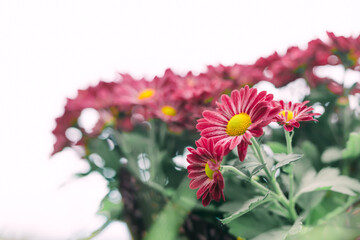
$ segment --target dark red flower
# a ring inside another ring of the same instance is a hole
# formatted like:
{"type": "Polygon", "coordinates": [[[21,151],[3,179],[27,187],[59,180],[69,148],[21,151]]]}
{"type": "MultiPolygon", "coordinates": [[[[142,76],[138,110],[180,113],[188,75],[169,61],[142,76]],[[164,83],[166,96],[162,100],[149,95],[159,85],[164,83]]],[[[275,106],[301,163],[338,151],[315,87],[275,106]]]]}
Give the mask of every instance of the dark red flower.
{"type": "Polygon", "coordinates": [[[202,203],[205,207],[209,204],[211,200],[219,201],[221,197],[224,201],[225,199],[223,191],[224,185],[224,180],[222,175],[220,171],[220,165],[222,161],[225,151],[224,147],[220,144],[215,144],[213,139],[200,138],[196,143],[197,149],[189,148],[188,149],[190,153],[187,157],[187,161],[191,164],[187,167],[188,171],[188,177],[191,179],[190,184],[190,189],[195,189],[199,188],[197,192],[197,197],[199,200],[202,196],[202,203]]]}

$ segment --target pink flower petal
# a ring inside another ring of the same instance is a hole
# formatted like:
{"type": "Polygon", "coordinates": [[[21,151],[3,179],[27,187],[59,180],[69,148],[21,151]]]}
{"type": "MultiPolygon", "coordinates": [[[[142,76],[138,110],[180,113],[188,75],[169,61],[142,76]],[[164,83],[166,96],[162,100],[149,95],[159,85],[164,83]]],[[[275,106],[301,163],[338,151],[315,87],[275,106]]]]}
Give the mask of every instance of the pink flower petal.
{"type": "Polygon", "coordinates": [[[247,150],[248,144],[243,141],[237,146],[239,159],[242,163],[243,162],[247,153],[247,150]]]}

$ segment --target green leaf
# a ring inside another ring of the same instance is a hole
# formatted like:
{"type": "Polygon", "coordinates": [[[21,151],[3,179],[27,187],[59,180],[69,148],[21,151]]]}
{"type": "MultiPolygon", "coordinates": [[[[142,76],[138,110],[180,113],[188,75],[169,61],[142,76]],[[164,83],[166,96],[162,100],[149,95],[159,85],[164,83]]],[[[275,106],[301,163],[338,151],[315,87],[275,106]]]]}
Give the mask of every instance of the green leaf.
{"type": "Polygon", "coordinates": [[[274,239],[279,240],[283,240],[286,238],[287,234],[291,227],[292,226],[283,226],[283,227],[271,230],[261,234],[250,240],[269,240],[274,239]]]}
{"type": "Polygon", "coordinates": [[[251,172],[250,177],[254,176],[255,175],[263,169],[266,165],[267,164],[260,164],[254,168],[251,172]]]}
{"type": "Polygon", "coordinates": [[[243,215],[249,212],[255,208],[271,200],[268,193],[264,196],[258,196],[251,199],[247,201],[236,211],[233,208],[235,204],[230,202],[222,205],[224,206],[220,207],[220,210],[230,210],[230,212],[234,212],[233,214],[228,217],[225,218],[220,220],[223,224],[226,224],[243,215]]]}
{"type": "Polygon", "coordinates": [[[360,183],[355,179],[345,176],[339,176],[339,170],[335,168],[326,168],[317,173],[313,170],[307,172],[304,176],[300,184],[299,191],[295,194],[295,198],[299,197],[302,193],[318,191],[329,190],[349,195],[355,195],[354,191],[355,192],[360,192],[360,183]]]}
{"type": "Polygon", "coordinates": [[[255,209],[248,214],[246,214],[239,218],[233,221],[226,225],[229,229],[229,232],[235,236],[238,236],[248,240],[253,238],[260,234],[283,225],[286,218],[279,217],[278,215],[273,213],[268,210],[269,203],[265,204],[261,207],[255,209]],[[261,224],[258,223],[261,222],[261,224]]]}
{"type": "Polygon", "coordinates": [[[168,202],[163,211],[161,212],[156,220],[151,227],[149,231],[146,235],[144,239],[146,240],[159,239],[173,240],[177,240],[180,227],[184,221],[187,215],[187,211],[178,205],[172,202],[168,202]]]}
{"type": "MultiPolygon", "coordinates": [[[[240,163],[235,165],[235,167],[241,170],[246,170],[250,171],[250,169],[258,167],[263,164],[260,164],[260,163],[253,161],[249,161],[245,160],[244,162],[240,162],[240,163]]],[[[238,158],[237,161],[239,161],[238,158]]]]}
{"type": "MultiPolygon", "coordinates": [[[[274,159],[268,155],[264,148],[269,147],[265,145],[263,145],[260,147],[262,155],[266,164],[266,165],[260,163],[257,157],[252,148],[248,148],[248,152],[244,162],[240,162],[239,160],[235,161],[235,163],[233,166],[239,169],[246,174],[251,178],[253,176],[259,174],[264,176],[265,172],[261,170],[267,166],[269,170],[270,169],[271,169],[274,163],[274,159]]],[[[270,148],[269,151],[271,151],[270,148]]]]}
{"type": "Polygon", "coordinates": [[[142,172],[138,166],[138,156],[144,154],[151,161],[149,172],[150,170],[150,180],[161,182],[165,179],[164,174],[162,170],[161,163],[166,155],[166,152],[160,151],[158,146],[150,137],[146,135],[142,135],[137,133],[115,132],[114,136],[119,147],[125,158],[129,159],[127,166],[131,172],[141,179],[142,172]]]}
{"type": "Polygon", "coordinates": [[[306,140],[302,143],[301,148],[302,152],[304,153],[305,157],[307,157],[313,161],[315,162],[316,161],[319,159],[319,152],[316,145],[310,141],[306,140]]]}
{"type": "Polygon", "coordinates": [[[260,163],[259,162],[254,155],[254,154],[251,153],[247,155],[244,161],[245,162],[240,162],[238,158],[237,158],[232,162],[234,163],[230,162],[229,163],[243,172],[250,178],[254,175],[255,175],[265,167],[265,165],[260,163]]]}
{"type": "Polygon", "coordinates": [[[342,157],[347,159],[350,158],[355,158],[359,156],[360,156],[360,133],[353,132],[351,133],[350,134],[349,139],[346,144],[346,148],[342,151],[342,157]]]}
{"type": "Polygon", "coordinates": [[[342,154],[341,150],[337,147],[329,147],[322,153],[321,158],[322,162],[325,163],[330,163],[342,159],[342,154]]]}
{"type": "Polygon", "coordinates": [[[282,144],[283,143],[269,141],[269,142],[266,143],[271,149],[274,153],[286,153],[287,151],[286,145],[282,144]]]}
{"type": "Polygon", "coordinates": [[[181,182],[176,190],[172,199],[173,199],[173,201],[180,205],[184,208],[189,210],[193,208],[197,203],[196,194],[196,190],[191,189],[189,188],[190,180],[189,178],[185,177],[181,182]]]}
{"type": "Polygon", "coordinates": [[[288,232],[287,236],[288,235],[294,235],[300,232],[301,232],[303,225],[302,220],[303,222],[303,218],[301,217],[299,217],[295,222],[288,232]]]}
{"type": "Polygon", "coordinates": [[[288,236],[293,235],[299,233],[302,229],[302,218],[298,218],[292,226],[286,225],[288,226],[283,226],[279,228],[268,231],[259,235],[252,239],[253,240],[268,240],[266,239],[273,240],[285,240],[288,236]]]}
{"type": "Polygon", "coordinates": [[[188,186],[189,184],[189,179],[185,178],[181,183],[175,193],[172,201],[169,201],[150,228],[144,239],[147,240],[159,239],[174,240],[178,240],[179,229],[187,216],[189,211],[195,206],[196,202],[195,191],[190,189],[188,186]]]}
{"type": "MultiPolygon", "coordinates": [[[[330,216],[320,217],[321,221],[320,221],[313,225],[308,227],[297,234],[292,236],[289,236],[288,240],[303,240],[324,239],[328,240],[351,239],[357,239],[360,234],[359,226],[360,220],[360,216],[359,211],[360,209],[358,204],[348,204],[349,202],[340,207],[337,202],[338,209],[335,208],[332,212],[327,211],[330,216]]],[[[356,201],[358,200],[355,196],[350,202],[356,201]]],[[[322,204],[318,207],[322,207],[322,204]]]]}
{"type": "MultiPolygon", "coordinates": [[[[106,139],[94,138],[90,138],[87,145],[87,149],[90,153],[94,153],[101,157],[102,161],[104,161],[104,165],[103,167],[111,168],[116,171],[120,165],[118,160],[121,156],[115,151],[110,149],[108,143],[106,139]]],[[[89,156],[91,159],[91,154],[89,156]]]]}
{"type": "Polygon", "coordinates": [[[275,171],[277,169],[289,164],[302,158],[304,156],[301,154],[286,154],[283,153],[279,154],[275,154],[274,157],[275,159],[278,163],[275,165],[274,170],[275,171]]]}
{"type": "Polygon", "coordinates": [[[113,202],[109,200],[109,196],[108,195],[102,200],[100,208],[97,213],[97,214],[105,216],[108,219],[114,220],[118,220],[122,219],[124,205],[122,201],[117,202],[113,202]]]}

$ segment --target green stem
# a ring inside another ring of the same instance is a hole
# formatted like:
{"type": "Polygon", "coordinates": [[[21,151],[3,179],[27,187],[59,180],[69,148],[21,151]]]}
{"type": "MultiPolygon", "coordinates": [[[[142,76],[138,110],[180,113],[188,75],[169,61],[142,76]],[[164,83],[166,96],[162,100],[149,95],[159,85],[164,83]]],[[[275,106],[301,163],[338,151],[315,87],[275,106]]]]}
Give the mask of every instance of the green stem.
{"type": "MultiPolygon", "coordinates": [[[[294,190],[294,181],[293,166],[291,162],[289,165],[288,171],[289,175],[289,213],[292,220],[296,220],[297,216],[296,210],[295,209],[294,190]]],[[[293,133],[291,134],[287,131],[284,129],[287,147],[287,154],[291,154],[293,153],[292,146],[292,141],[293,133]]]]}
{"type": "Polygon", "coordinates": [[[260,163],[264,165],[264,169],[267,176],[270,181],[273,178],[272,175],[269,170],[264,160],[263,156],[261,152],[260,146],[254,137],[251,138],[252,145],[251,145],[254,151],[257,155],[260,162],[260,163]]]}
{"type": "Polygon", "coordinates": [[[222,165],[221,172],[223,173],[228,172],[232,172],[241,177],[245,180],[252,184],[253,186],[257,188],[265,194],[269,193],[270,195],[276,199],[281,202],[283,202],[283,200],[279,195],[275,193],[271,190],[267,188],[252,178],[250,178],[245,174],[236,168],[230,165],[224,165],[223,167],[222,165]]]}
{"type": "Polygon", "coordinates": [[[293,131],[290,135],[290,132],[289,132],[284,129],[285,136],[286,140],[287,148],[287,154],[289,154],[293,153],[292,146],[293,131]]]}
{"type": "Polygon", "coordinates": [[[264,164],[264,169],[267,176],[272,186],[272,187],[279,197],[280,197],[281,201],[280,201],[283,205],[287,207],[289,202],[282,191],[273,174],[271,174],[264,160],[261,150],[260,146],[254,137],[251,138],[252,146],[253,148],[256,153],[261,164],[264,164]]]}
{"type": "Polygon", "coordinates": [[[151,141],[148,145],[147,153],[148,152],[151,163],[150,168],[150,181],[154,181],[154,180],[156,176],[156,170],[157,170],[154,165],[155,161],[159,159],[156,158],[158,157],[155,152],[155,147],[152,145],[156,143],[155,134],[155,127],[156,127],[154,122],[151,122],[151,127],[150,125],[149,133],[150,141],[151,141]]]}

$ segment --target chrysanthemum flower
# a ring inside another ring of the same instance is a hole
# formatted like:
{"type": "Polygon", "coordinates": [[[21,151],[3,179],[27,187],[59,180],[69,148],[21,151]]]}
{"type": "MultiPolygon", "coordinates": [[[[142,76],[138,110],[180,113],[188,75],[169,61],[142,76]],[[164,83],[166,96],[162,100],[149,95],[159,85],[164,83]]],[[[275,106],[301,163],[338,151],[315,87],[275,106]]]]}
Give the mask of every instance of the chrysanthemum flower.
{"type": "Polygon", "coordinates": [[[206,74],[208,78],[213,79],[217,79],[220,83],[219,78],[223,82],[228,82],[232,83],[232,88],[239,88],[248,85],[252,86],[253,85],[264,79],[263,71],[265,67],[260,67],[256,64],[252,65],[248,65],[236,64],[232,66],[225,66],[221,65],[215,66],[208,66],[206,74]]]}
{"type": "Polygon", "coordinates": [[[293,131],[294,127],[299,128],[300,126],[299,122],[302,121],[318,121],[312,117],[314,116],[320,115],[321,114],[317,113],[310,112],[314,110],[314,109],[305,105],[310,101],[305,101],[301,103],[294,103],[294,105],[291,101],[287,103],[283,103],[285,102],[281,100],[277,103],[281,106],[281,111],[275,118],[278,123],[283,126],[285,130],[290,132],[293,131]]]}
{"type": "Polygon", "coordinates": [[[135,79],[127,74],[121,74],[121,82],[114,91],[118,97],[113,101],[118,105],[145,105],[153,103],[156,98],[164,91],[170,91],[174,86],[176,89],[176,84],[173,83],[172,78],[168,77],[171,73],[171,70],[167,70],[163,77],[156,77],[151,81],[146,80],[148,79],[143,78],[139,80],[135,79]]]}
{"type": "Polygon", "coordinates": [[[239,91],[237,90],[232,91],[231,96],[223,95],[221,97],[221,103],[217,103],[218,107],[217,111],[203,111],[203,118],[198,120],[197,128],[200,132],[201,136],[214,139],[214,141],[219,143],[230,150],[234,149],[237,145],[240,162],[244,160],[247,152],[247,146],[252,143],[250,141],[251,137],[260,137],[263,133],[263,127],[267,126],[280,111],[280,107],[272,104],[273,94],[268,94],[264,91],[257,93],[257,89],[246,86],[239,91]]]}
{"type": "Polygon", "coordinates": [[[199,200],[202,196],[202,205],[207,206],[211,200],[219,201],[222,197],[224,201],[225,199],[223,192],[224,184],[224,180],[222,175],[220,171],[220,164],[221,164],[225,149],[221,144],[215,144],[213,139],[200,138],[196,143],[197,149],[189,148],[188,149],[190,153],[187,157],[187,161],[191,164],[187,167],[189,173],[187,177],[191,178],[190,185],[190,189],[195,189],[200,188],[197,192],[197,197],[199,200]]]}

